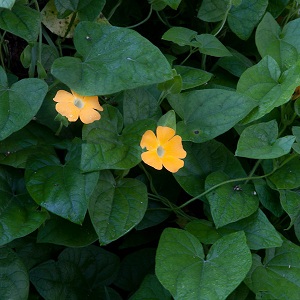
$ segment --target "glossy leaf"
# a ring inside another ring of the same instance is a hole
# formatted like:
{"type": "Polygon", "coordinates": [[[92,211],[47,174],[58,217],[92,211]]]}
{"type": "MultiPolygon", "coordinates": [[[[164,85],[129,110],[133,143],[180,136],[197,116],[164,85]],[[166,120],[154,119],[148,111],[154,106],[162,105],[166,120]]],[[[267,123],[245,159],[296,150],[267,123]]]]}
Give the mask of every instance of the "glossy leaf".
{"type": "Polygon", "coordinates": [[[89,299],[94,299],[103,291],[103,286],[111,284],[115,277],[119,266],[119,260],[117,256],[99,247],[93,246],[82,248],[66,248],[59,256],[57,261],[50,260],[33,268],[30,272],[30,279],[33,284],[42,297],[47,300],[54,299],[76,299],[80,298],[89,299]]]}
{"type": "Polygon", "coordinates": [[[245,124],[260,118],[275,108],[289,101],[295,89],[299,85],[300,81],[296,75],[300,73],[300,63],[296,62],[294,66],[282,73],[278,64],[271,56],[265,56],[259,63],[248,69],[243,73],[237,85],[237,91],[250,97],[257,101],[257,106],[243,121],[245,124]]]}
{"type": "Polygon", "coordinates": [[[211,173],[217,171],[222,171],[234,178],[247,176],[238,160],[234,156],[223,144],[214,140],[212,140],[207,142],[199,144],[189,143],[184,143],[184,148],[188,154],[185,160],[184,167],[179,170],[174,176],[177,181],[185,191],[194,197],[204,192],[205,188],[204,186],[206,177],[211,173]]]}
{"type": "Polygon", "coordinates": [[[168,41],[170,41],[177,44],[181,46],[190,45],[192,45],[192,40],[196,38],[197,32],[193,30],[183,27],[172,27],[163,34],[162,39],[168,41]]]}
{"type": "Polygon", "coordinates": [[[268,179],[275,185],[277,189],[292,189],[300,187],[300,173],[299,175],[300,162],[299,158],[296,157],[288,162],[272,174],[268,179]]]}
{"type": "Polygon", "coordinates": [[[172,299],[170,293],[162,286],[158,280],[155,275],[148,274],[144,279],[138,290],[128,299],[130,300],[151,299],[170,300],[172,299]]]}
{"type": "Polygon", "coordinates": [[[151,43],[136,32],[132,30],[108,25],[89,22],[80,22],[76,28],[74,35],[74,41],[76,49],[83,59],[67,56],[56,59],[52,66],[52,74],[72,89],[82,95],[98,95],[109,94],[146,85],[162,82],[172,78],[172,72],[169,64],[161,52],[151,43]]]}
{"type": "Polygon", "coordinates": [[[8,85],[7,77],[3,69],[0,66],[0,93],[1,97],[0,108],[0,140],[4,139],[13,133],[19,130],[31,121],[39,109],[43,101],[48,89],[48,87],[46,83],[40,79],[32,78],[23,79],[15,83],[10,88],[8,85]]]}
{"type": "Polygon", "coordinates": [[[202,246],[195,236],[189,233],[179,229],[167,228],[163,232],[159,242],[156,257],[156,275],[165,288],[167,288],[175,299],[185,300],[224,299],[241,283],[251,266],[251,255],[246,243],[245,233],[239,232],[228,235],[218,240],[210,249],[206,257],[205,257],[202,246]],[[218,285],[214,284],[218,281],[218,285]]]}
{"type": "Polygon", "coordinates": [[[248,127],[243,131],[238,142],[237,149],[235,155],[243,157],[251,158],[256,159],[271,159],[275,158],[280,157],[289,153],[296,138],[292,135],[278,138],[278,126],[276,121],[274,120],[268,122],[255,124],[248,127]]]}
{"type": "Polygon", "coordinates": [[[96,185],[98,178],[98,173],[94,172],[83,175],[79,168],[80,160],[80,145],[73,144],[72,148],[66,157],[66,163],[62,165],[57,157],[48,153],[32,156],[28,161],[25,174],[26,182],[26,186],[33,199],[40,205],[51,212],[68,220],[74,223],[82,224],[87,210],[89,199],[96,185]]]}
{"type": "Polygon", "coordinates": [[[250,98],[232,91],[217,89],[207,89],[188,92],[177,95],[169,95],[168,100],[174,110],[183,120],[177,124],[177,133],[181,136],[184,141],[203,142],[210,140],[227,131],[247,115],[255,105],[255,102],[250,98]],[[210,102],[206,100],[210,98],[210,102]]]}
{"type": "Polygon", "coordinates": [[[26,268],[20,259],[14,251],[8,248],[2,247],[0,250],[0,298],[4,300],[8,300],[12,299],[17,300],[27,300],[29,291],[29,282],[28,273],[26,268]]]}
{"type": "Polygon", "coordinates": [[[206,83],[212,78],[212,74],[200,69],[184,66],[179,65],[175,65],[174,67],[178,74],[181,76],[182,80],[182,90],[184,90],[196,87],[202,85],[206,83]]]}
{"type": "Polygon", "coordinates": [[[213,35],[211,34],[200,34],[195,37],[196,40],[199,44],[199,51],[204,54],[217,57],[231,56],[231,54],[227,48],[213,35]]]}
{"type": "Polygon", "coordinates": [[[29,43],[33,43],[37,40],[41,23],[41,16],[38,11],[27,6],[22,4],[16,3],[11,10],[4,8],[0,8],[0,28],[24,39],[29,43]]]}
{"type": "Polygon", "coordinates": [[[101,115],[103,117],[99,120],[83,127],[83,140],[87,141],[82,146],[81,169],[86,172],[97,170],[110,169],[128,169],[138,164],[141,160],[142,149],[140,146],[140,141],[144,132],[149,129],[154,128],[156,121],[149,119],[137,121],[127,126],[122,131],[123,125],[122,116],[118,110],[111,106],[104,105],[104,110],[101,115]]]}
{"type": "Polygon", "coordinates": [[[128,232],[142,220],[147,208],[147,190],[145,185],[136,179],[128,178],[121,179],[116,181],[110,171],[102,171],[97,185],[89,203],[89,214],[101,244],[105,245],[119,238],[128,232]]]}
{"type": "Polygon", "coordinates": [[[281,247],[267,250],[265,259],[262,264],[260,257],[256,254],[253,254],[253,265],[245,280],[246,285],[259,297],[262,297],[266,299],[282,299],[284,300],[297,299],[300,292],[299,280],[300,273],[299,268],[300,270],[300,247],[286,240],[281,247]]]}
{"type": "Polygon", "coordinates": [[[229,12],[228,17],[228,24],[230,28],[239,38],[243,40],[247,40],[250,36],[253,30],[260,20],[264,14],[268,4],[268,0],[242,0],[240,4],[236,6],[232,6],[229,12]]]}
{"type": "Polygon", "coordinates": [[[38,206],[31,198],[26,190],[24,180],[22,173],[15,169],[0,167],[0,245],[4,245],[13,240],[27,235],[34,231],[46,220],[48,214],[44,211],[39,211],[38,206]]]}
{"type": "MultiPolygon", "coordinates": [[[[223,184],[213,190],[206,195],[209,203],[212,216],[215,224],[217,228],[221,227],[228,224],[245,218],[249,216],[255,212],[258,208],[259,202],[253,186],[251,184],[247,184],[235,182],[223,184]]],[[[230,179],[228,175],[220,171],[218,171],[211,174],[206,178],[205,182],[205,186],[206,190],[207,190],[217,185],[230,179]]]]}
{"type": "Polygon", "coordinates": [[[51,218],[45,222],[45,224],[39,229],[37,237],[37,243],[49,243],[71,247],[80,247],[87,246],[95,242],[98,238],[98,237],[91,222],[89,217],[87,215],[86,217],[81,225],[75,224],[68,221],[55,215],[51,215],[51,218]]]}

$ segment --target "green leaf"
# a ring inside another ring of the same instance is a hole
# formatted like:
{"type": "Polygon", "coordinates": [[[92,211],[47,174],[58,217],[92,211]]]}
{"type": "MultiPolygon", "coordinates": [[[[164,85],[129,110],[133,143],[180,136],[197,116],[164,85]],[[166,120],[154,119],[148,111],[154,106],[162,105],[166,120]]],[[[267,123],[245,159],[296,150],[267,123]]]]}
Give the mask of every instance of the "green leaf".
{"type": "Polygon", "coordinates": [[[81,225],[75,224],[68,221],[55,215],[51,215],[51,218],[45,222],[44,226],[41,227],[38,232],[37,241],[39,243],[50,243],[58,245],[62,245],[68,247],[81,247],[90,245],[98,239],[98,237],[91,222],[89,217],[87,215],[86,217],[81,225]]]}
{"type": "Polygon", "coordinates": [[[282,105],[290,100],[295,88],[300,84],[298,76],[300,72],[300,64],[299,62],[281,74],[280,68],[275,60],[269,56],[265,56],[259,63],[248,69],[243,73],[237,85],[237,91],[254,99],[257,101],[257,106],[243,121],[243,123],[248,123],[260,118],[275,108],[282,105]]]}
{"type": "Polygon", "coordinates": [[[193,30],[183,27],[172,27],[163,34],[162,39],[168,41],[170,41],[177,44],[181,46],[190,45],[192,45],[192,40],[194,40],[197,35],[197,32],[193,30]]]}
{"type": "Polygon", "coordinates": [[[47,128],[32,122],[31,122],[20,130],[12,134],[8,137],[2,141],[0,141],[0,163],[6,165],[12,166],[16,168],[24,168],[28,157],[35,153],[39,153],[40,149],[40,146],[44,146],[51,147],[51,145],[58,141],[58,140],[51,131],[47,128]]]}
{"type": "Polygon", "coordinates": [[[105,250],[100,247],[92,246],[82,248],[66,248],[59,256],[57,261],[47,261],[37,266],[30,271],[30,279],[33,284],[41,296],[45,299],[97,299],[98,295],[103,293],[103,286],[111,284],[115,277],[119,267],[119,259],[116,255],[105,250]]]}
{"type": "Polygon", "coordinates": [[[164,9],[167,5],[171,7],[173,9],[177,10],[178,7],[181,2],[181,0],[148,0],[149,4],[151,4],[154,10],[160,11],[160,10],[164,9]]]}
{"type": "Polygon", "coordinates": [[[172,78],[172,71],[170,66],[163,54],[151,43],[136,32],[130,29],[116,27],[104,24],[88,22],[80,22],[75,30],[74,37],[74,43],[78,54],[82,56],[82,59],[73,57],[62,57],[55,60],[52,66],[52,74],[72,89],[82,95],[98,95],[109,94],[125,90],[166,81],[172,78]]]}
{"type": "Polygon", "coordinates": [[[11,10],[4,8],[0,8],[0,28],[9,32],[24,39],[29,43],[32,43],[36,41],[38,37],[39,31],[41,24],[41,17],[40,13],[36,10],[24,5],[18,3],[13,6],[11,10]]]}
{"type": "Polygon", "coordinates": [[[286,42],[292,45],[296,48],[298,53],[300,53],[300,41],[299,43],[300,34],[298,30],[300,24],[300,20],[298,19],[294,19],[286,24],[282,30],[282,32],[281,36],[285,42],[286,42]]]}
{"type": "Polygon", "coordinates": [[[247,115],[251,111],[255,104],[252,99],[238,93],[232,91],[217,89],[207,89],[205,90],[199,90],[188,92],[181,94],[168,96],[168,100],[170,104],[175,111],[183,120],[177,124],[177,133],[181,136],[184,141],[192,141],[197,143],[206,141],[214,138],[230,129],[247,115]],[[210,98],[210,102],[206,100],[210,98]]]}
{"type": "Polygon", "coordinates": [[[14,6],[15,2],[15,0],[1,0],[0,3],[0,8],[5,8],[10,9],[14,6]]]}
{"type": "Polygon", "coordinates": [[[212,78],[212,74],[207,72],[203,70],[185,66],[177,65],[174,66],[174,67],[178,74],[181,76],[182,80],[182,85],[181,89],[184,90],[196,87],[202,85],[206,83],[212,78]]]}
{"type": "Polygon", "coordinates": [[[140,147],[140,143],[142,136],[146,130],[150,129],[155,126],[156,122],[153,120],[149,119],[137,121],[125,127],[122,132],[123,124],[122,116],[117,109],[109,105],[103,105],[104,111],[101,113],[102,117],[100,120],[84,126],[82,132],[83,140],[87,141],[82,146],[81,169],[86,172],[97,170],[110,169],[129,169],[141,162],[141,158],[142,148],[140,147]]]}
{"type": "Polygon", "coordinates": [[[264,14],[268,4],[268,0],[242,0],[240,4],[236,6],[232,6],[229,12],[227,21],[230,28],[239,38],[243,40],[247,40],[250,36],[253,30],[260,20],[264,14]]]}
{"type": "Polygon", "coordinates": [[[233,49],[229,49],[231,53],[231,57],[222,57],[219,59],[217,64],[221,67],[226,70],[233,75],[239,77],[241,77],[242,73],[252,66],[254,66],[253,65],[252,61],[242,54],[233,49]]]}
{"type": "Polygon", "coordinates": [[[157,126],[164,126],[169,127],[175,130],[176,132],[176,115],[174,111],[175,110],[170,110],[160,118],[157,123],[157,126]]]}
{"type": "Polygon", "coordinates": [[[271,175],[267,178],[276,186],[277,189],[292,189],[300,187],[300,176],[299,171],[300,165],[300,161],[298,157],[296,157],[289,161],[271,175]]]}
{"type": "Polygon", "coordinates": [[[282,215],[283,211],[282,207],[280,203],[279,194],[277,190],[273,190],[268,186],[266,181],[262,179],[260,179],[254,181],[255,191],[256,191],[261,204],[267,209],[274,215],[277,217],[279,217],[282,215]]]}
{"type": "Polygon", "coordinates": [[[156,275],[165,288],[169,290],[175,299],[185,300],[224,299],[241,283],[251,266],[251,255],[249,249],[246,244],[246,239],[243,232],[239,232],[228,235],[218,240],[210,249],[206,257],[204,255],[202,246],[196,238],[189,233],[179,229],[167,228],[162,233],[159,243],[156,256],[156,275]]]}
{"type": "Polygon", "coordinates": [[[213,226],[213,223],[205,220],[196,220],[188,223],[185,229],[197,237],[199,241],[205,244],[212,244],[214,243],[223,236],[227,235],[234,232],[241,231],[241,230],[245,232],[248,247],[253,250],[257,250],[266,248],[279,247],[282,245],[282,240],[279,234],[273,226],[269,221],[263,212],[259,208],[259,210],[250,216],[244,219],[227,225],[221,228],[217,229],[213,226]]]}
{"type": "Polygon", "coordinates": [[[231,1],[229,0],[203,0],[199,9],[197,17],[202,20],[208,22],[217,22],[223,20],[226,16],[231,6],[231,1]]]}
{"type": "Polygon", "coordinates": [[[269,4],[267,10],[269,12],[276,18],[281,14],[284,9],[285,9],[289,2],[289,0],[269,0],[269,4]]]}
{"type": "Polygon", "coordinates": [[[180,75],[177,75],[177,73],[175,69],[173,69],[173,78],[169,80],[158,84],[157,88],[165,93],[165,95],[170,94],[177,94],[181,92],[182,86],[182,79],[180,75]]]}
{"type": "Polygon", "coordinates": [[[26,190],[24,180],[21,173],[17,169],[0,167],[0,245],[3,245],[15,239],[27,235],[37,229],[46,219],[48,214],[44,211],[39,211],[38,206],[30,197],[26,190]]]}
{"type": "Polygon", "coordinates": [[[199,51],[204,54],[217,57],[231,56],[231,54],[227,48],[213,35],[211,34],[200,34],[195,37],[196,40],[199,44],[199,51]]]}
{"type": "Polygon", "coordinates": [[[124,290],[129,291],[135,291],[139,287],[143,280],[146,275],[154,272],[155,258],[156,248],[143,248],[143,249],[133,252],[129,254],[122,260],[118,274],[114,282],[115,285],[124,290]]]}
{"type": "Polygon", "coordinates": [[[129,178],[121,179],[116,181],[113,176],[109,171],[102,171],[97,185],[91,197],[89,205],[89,214],[101,244],[107,244],[119,238],[128,232],[142,220],[147,208],[147,201],[148,199],[146,186],[141,182],[135,179],[129,178]]]}
{"type": "Polygon", "coordinates": [[[170,300],[172,299],[170,294],[160,283],[155,275],[149,274],[144,279],[139,288],[129,299],[130,300],[152,299],[166,300],[170,300]]]}
{"type": "Polygon", "coordinates": [[[123,111],[124,125],[126,126],[140,120],[148,119],[152,119],[157,121],[161,115],[161,109],[158,104],[158,100],[149,89],[145,88],[138,88],[136,89],[126,90],[120,93],[114,100],[122,103],[123,111]]]}
{"type": "Polygon", "coordinates": [[[280,201],[282,206],[285,211],[289,216],[291,220],[289,227],[286,229],[290,229],[300,215],[300,196],[299,192],[295,191],[285,190],[281,190],[280,193],[280,201]]]}
{"type": "Polygon", "coordinates": [[[10,299],[19,300],[27,300],[29,291],[29,281],[28,274],[26,268],[23,263],[17,255],[11,249],[3,247],[5,248],[0,248],[0,298],[3,300],[12,300],[10,299]]]}
{"type": "Polygon", "coordinates": [[[284,36],[281,32],[281,29],[277,22],[270,13],[266,13],[264,17],[259,24],[256,31],[255,40],[257,48],[261,56],[264,57],[268,55],[272,57],[278,64],[282,69],[286,69],[292,66],[298,59],[298,53],[296,48],[292,45],[284,40],[284,36]]]}
{"type": "Polygon", "coordinates": [[[40,79],[32,78],[23,79],[15,83],[10,87],[8,86],[7,77],[3,69],[0,66],[0,93],[1,97],[0,106],[0,140],[4,139],[13,133],[19,130],[31,121],[32,119],[38,111],[47,93],[48,87],[46,83],[40,79]]]}
{"type": "Polygon", "coordinates": [[[257,254],[253,254],[253,265],[245,280],[245,282],[250,289],[261,299],[280,299],[284,300],[297,299],[299,295],[300,291],[299,279],[300,275],[300,247],[288,241],[284,241],[283,246],[276,248],[267,250],[267,254],[262,265],[261,259],[257,254]]]}
{"type": "Polygon", "coordinates": [[[300,153],[300,127],[298,126],[293,126],[292,128],[292,132],[295,137],[297,143],[294,143],[293,145],[293,149],[298,153],[300,153]]]}
{"type": "Polygon", "coordinates": [[[60,14],[62,15],[67,11],[78,12],[78,16],[81,21],[94,21],[100,13],[102,10],[106,2],[106,0],[69,0],[68,1],[62,0],[55,0],[55,5],[60,14]]]}
{"type": "Polygon", "coordinates": [[[195,197],[205,191],[204,185],[206,177],[211,173],[219,170],[224,172],[234,178],[247,176],[240,163],[228,149],[221,143],[213,140],[200,144],[190,143],[184,143],[184,148],[188,154],[184,161],[184,167],[174,174],[174,176],[177,181],[186,192],[195,197]]]}
{"type": "MultiPolygon", "coordinates": [[[[245,218],[251,215],[258,209],[259,201],[253,186],[250,184],[240,184],[237,182],[232,182],[223,184],[209,192],[206,196],[208,200],[210,206],[212,217],[217,228],[221,227],[228,224],[245,218]]],[[[207,176],[205,183],[206,190],[229,180],[231,178],[223,172],[217,171],[207,176]]]]}
{"type": "Polygon", "coordinates": [[[280,157],[289,153],[295,140],[295,137],[291,135],[280,138],[278,138],[278,126],[276,120],[272,120],[265,123],[260,123],[252,125],[244,129],[240,137],[237,145],[236,156],[251,158],[256,159],[271,159],[280,157]]]}
{"type": "Polygon", "coordinates": [[[95,188],[98,178],[98,173],[94,172],[83,175],[79,168],[80,160],[80,146],[74,143],[66,158],[66,163],[62,164],[56,156],[48,153],[41,153],[28,159],[25,174],[26,182],[26,186],[33,199],[40,205],[51,212],[74,223],[82,224],[87,210],[89,198],[95,188]]]}

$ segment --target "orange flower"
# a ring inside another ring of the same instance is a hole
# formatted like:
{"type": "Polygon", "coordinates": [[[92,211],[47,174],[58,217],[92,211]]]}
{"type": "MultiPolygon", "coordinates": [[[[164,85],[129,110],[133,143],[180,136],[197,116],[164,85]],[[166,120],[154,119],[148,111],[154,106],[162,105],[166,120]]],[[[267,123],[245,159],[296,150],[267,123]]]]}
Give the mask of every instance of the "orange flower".
{"type": "Polygon", "coordinates": [[[156,137],[153,131],[149,130],[145,132],[140,143],[141,148],[146,148],[148,151],[142,153],[141,157],[144,162],[149,165],[158,170],[161,170],[163,166],[170,172],[174,173],[184,166],[184,162],[182,159],[186,157],[186,152],[183,148],[182,143],[182,139],[179,135],[175,135],[175,130],[168,127],[158,126],[156,130],[156,137]]]}
{"type": "Polygon", "coordinates": [[[78,94],[71,90],[71,93],[63,90],[59,90],[53,100],[57,102],[56,107],[57,112],[66,117],[71,122],[75,122],[79,118],[83,123],[88,124],[100,119],[101,117],[99,111],[103,111],[102,107],[98,101],[98,96],[82,96],[78,94]]]}

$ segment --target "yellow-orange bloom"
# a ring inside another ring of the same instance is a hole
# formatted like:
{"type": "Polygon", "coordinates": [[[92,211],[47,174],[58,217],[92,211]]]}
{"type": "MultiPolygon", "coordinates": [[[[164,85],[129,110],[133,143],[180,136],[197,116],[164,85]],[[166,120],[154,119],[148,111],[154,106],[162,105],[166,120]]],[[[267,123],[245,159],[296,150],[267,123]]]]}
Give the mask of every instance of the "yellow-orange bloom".
{"type": "Polygon", "coordinates": [[[175,135],[175,131],[171,128],[162,126],[158,126],[156,130],[156,135],[152,130],[148,130],[143,134],[142,139],[140,143],[141,148],[145,148],[148,150],[142,153],[141,157],[144,162],[158,170],[161,170],[163,166],[170,172],[174,173],[184,166],[184,162],[182,159],[186,157],[186,152],[183,148],[182,143],[182,139],[179,135],[175,135]]]}
{"type": "Polygon", "coordinates": [[[53,100],[57,102],[56,107],[57,112],[66,117],[71,122],[75,122],[79,118],[83,123],[88,124],[100,119],[101,117],[99,111],[103,111],[102,107],[98,101],[98,96],[82,96],[78,94],[71,90],[71,93],[63,90],[59,90],[53,100]]]}

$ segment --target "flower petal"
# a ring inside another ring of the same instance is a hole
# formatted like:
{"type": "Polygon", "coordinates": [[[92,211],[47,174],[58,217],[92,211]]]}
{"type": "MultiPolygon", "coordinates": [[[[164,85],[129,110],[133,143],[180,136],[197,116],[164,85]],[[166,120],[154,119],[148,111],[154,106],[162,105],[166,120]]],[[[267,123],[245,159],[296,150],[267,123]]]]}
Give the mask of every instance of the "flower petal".
{"type": "Polygon", "coordinates": [[[147,150],[156,150],[159,145],[156,137],[153,131],[149,130],[147,130],[143,135],[140,144],[141,148],[145,148],[145,146],[147,150]]]}
{"type": "Polygon", "coordinates": [[[175,173],[181,168],[184,166],[184,161],[176,157],[170,156],[164,156],[162,159],[163,166],[169,171],[173,173],[175,173]]]}
{"type": "Polygon", "coordinates": [[[161,170],[163,166],[162,163],[162,159],[158,156],[156,151],[154,150],[152,151],[148,151],[141,154],[141,157],[144,162],[154,168],[158,170],[161,170]]]}
{"type": "Polygon", "coordinates": [[[83,123],[88,124],[89,124],[97,120],[100,120],[101,117],[99,112],[98,112],[92,108],[84,106],[81,110],[79,114],[80,119],[83,123]]]}
{"type": "Polygon", "coordinates": [[[64,90],[58,90],[54,98],[52,99],[56,102],[63,103],[73,103],[74,99],[74,96],[70,93],[64,90]]]}
{"type": "Polygon", "coordinates": [[[56,104],[56,108],[57,112],[66,117],[67,117],[70,122],[74,122],[78,119],[80,111],[80,109],[75,106],[75,105],[71,103],[67,103],[61,102],[63,103],[58,103],[56,104]]]}
{"type": "Polygon", "coordinates": [[[182,138],[178,135],[176,135],[164,145],[165,155],[169,156],[173,156],[179,158],[185,158],[186,156],[186,152],[183,148],[182,143],[182,138]]]}
{"type": "Polygon", "coordinates": [[[90,108],[96,109],[100,111],[103,111],[103,107],[99,104],[98,97],[99,96],[86,96],[82,98],[84,99],[83,100],[85,104],[85,106],[86,106],[90,108]]]}
{"type": "Polygon", "coordinates": [[[172,138],[175,134],[175,130],[169,127],[159,126],[158,126],[156,130],[157,138],[159,142],[160,145],[164,146],[164,144],[172,138]]]}

